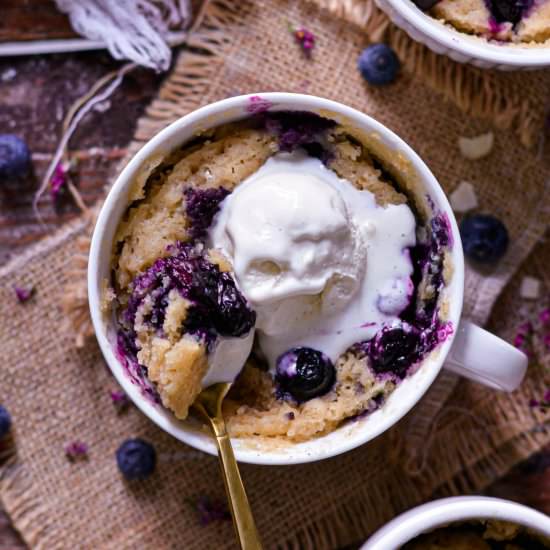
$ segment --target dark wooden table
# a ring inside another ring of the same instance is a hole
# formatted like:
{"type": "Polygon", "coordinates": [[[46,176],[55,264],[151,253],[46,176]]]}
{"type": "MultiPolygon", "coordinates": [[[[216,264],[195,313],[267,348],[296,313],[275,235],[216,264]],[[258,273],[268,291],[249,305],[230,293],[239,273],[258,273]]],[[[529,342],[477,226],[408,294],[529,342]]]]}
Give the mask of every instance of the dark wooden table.
{"type": "MultiPolygon", "coordinates": [[[[101,76],[118,66],[105,51],[89,53],[0,59],[0,133],[15,133],[27,141],[33,153],[33,171],[24,181],[8,186],[0,184],[0,266],[41,238],[53,232],[59,226],[78,215],[78,209],[68,197],[55,206],[46,193],[39,204],[43,225],[34,216],[31,205],[38,184],[57,144],[63,117],[69,105],[86,91],[101,76]]],[[[78,174],[75,181],[86,204],[91,205],[101,196],[103,187],[117,162],[124,154],[138,118],[158,88],[161,77],[148,70],[138,70],[129,75],[114,96],[97,110],[86,116],[71,142],[71,150],[79,161],[78,174]]],[[[17,0],[4,0],[0,12],[0,42],[5,40],[68,36],[72,33],[66,19],[58,14],[49,0],[34,0],[33,18],[28,18],[28,5],[17,0]]],[[[525,503],[550,514],[550,447],[518,467],[487,490],[487,494],[508,498],[525,503]]],[[[7,518],[0,510],[0,550],[14,550],[25,547],[11,527],[7,518]]]]}

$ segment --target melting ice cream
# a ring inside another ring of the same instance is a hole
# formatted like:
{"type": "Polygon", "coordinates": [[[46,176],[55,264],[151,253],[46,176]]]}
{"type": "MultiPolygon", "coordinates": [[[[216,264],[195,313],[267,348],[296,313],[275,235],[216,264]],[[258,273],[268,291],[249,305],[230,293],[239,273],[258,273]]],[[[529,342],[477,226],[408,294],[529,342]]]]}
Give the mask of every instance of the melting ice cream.
{"type": "MultiPolygon", "coordinates": [[[[366,190],[359,190],[317,160],[300,151],[280,153],[268,159],[263,166],[236,188],[223,202],[210,232],[210,245],[223,253],[232,264],[237,285],[257,314],[255,329],[260,349],[271,369],[275,368],[277,358],[292,347],[306,346],[322,351],[334,362],[351,344],[371,339],[380,328],[392,324],[407,305],[414,288],[410,277],[414,269],[407,249],[415,244],[415,218],[407,204],[379,206],[373,194],[366,190]]],[[[228,340],[217,346],[210,358],[210,370],[203,385],[236,376],[251,348],[252,337],[228,340]]]]}

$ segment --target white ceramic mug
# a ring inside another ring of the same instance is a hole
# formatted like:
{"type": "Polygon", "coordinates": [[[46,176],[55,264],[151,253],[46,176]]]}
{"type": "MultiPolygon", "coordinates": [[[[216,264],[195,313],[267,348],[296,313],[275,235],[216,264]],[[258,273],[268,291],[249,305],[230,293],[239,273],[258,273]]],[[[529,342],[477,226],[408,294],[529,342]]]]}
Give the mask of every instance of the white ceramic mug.
{"type": "Polygon", "coordinates": [[[425,45],[438,54],[443,54],[460,63],[468,63],[481,68],[490,69],[510,70],[543,68],[550,66],[550,47],[542,45],[531,45],[523,47],[517,44],[500,42],[492,43],[479,37],[469,35],[455,29],[450,25],[444,24],[421,10],[410,0],[375,0],[377,5],[387,14],[393,23],[404,30],[412,39],[425,45]]]}
{"type": "Polygon", "coordinates": [[[396,550],[419,535],[455,522],[489,519],[511,522],[527,528],[533,529],[550,538],[550,518],[543,514],[528,507],[508,500],[479,496],[462,496],[443,499],[430,502],[412,509],[393,519],[378,531],[362,546],[360,550],[396,550]]]}
{"type": "Polygon", "coordinates": [[[525,355],[502,340],[466,321],[460,321],[463,299],[464,273],[464,258],[457,224],[444,192],[426,165],[406,143],[383,125],[364,114],[342,104],[313,96],[285,93],[262,93],[226,99],[203,107],[174,122],[149,141],[126,166],[111,189],[101,211],[94,231],[89,258],[88,285],[91,314],[98,341],[107,362],[119,383],[138,407],[159,426],[183,442],[212,454],[217,453],[210,437],[193,419],[179,421],[167,410],[148,401],[128,377],[115,355],[113,319],[101,312],[101,294],[105,279],[110,280],[110,263],[113,240],[117,226],[128,206],[130,189],[136,178],[144,178],[154,166],[154,162],[202,131],[224,123],[241,119],[262,109],[279,110],[312,111],[352,127],[374,138],[389,161],[408,168],[408,177],[414,178],[421,190],[429,195],[436,209],[447,214],[455,243],[451,251],[455,274],[442,293],[449,306],[448,319],[456,330],[434,353],[428,356],[419,370],[400,384],[380,409],[354,422],[345,423],[329,434],[306,442],[262,449],[245,438],[234,438],[233,445],[237,460],[250,463],[279,465],[309,462],[333,456],[362,445],[391,427],[416,404],[432,383],[443,366],[485,384],[508,391],[515,389],[523,378],[528,363],[525,355]]]}

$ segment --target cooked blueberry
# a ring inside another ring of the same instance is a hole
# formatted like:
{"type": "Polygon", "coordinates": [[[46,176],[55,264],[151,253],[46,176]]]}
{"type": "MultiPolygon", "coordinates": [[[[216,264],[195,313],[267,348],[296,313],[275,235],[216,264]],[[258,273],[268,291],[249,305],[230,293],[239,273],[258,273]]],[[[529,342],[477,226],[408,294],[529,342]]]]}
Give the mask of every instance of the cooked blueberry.
{"type": "Polygon", "coordinates": [[[156,463],[156,452],[153,446],[149,443],[139,438],[129,439],[122,443],[116,452],[117,466],[126,479],[130,480],[147,478],[153,473],[156,463]]]}
{"type": "Polygon", "coordinates": [[[255,322],[256,316],[255,312],[249,309],[246,301],[242,294],[238,291],[232,278],[229,274],[225,274],[220,279],[218,286],[218,298],[215,325],[216,330],[221,334],[227,336],[242,336],[249,332],[255,322]]]}
{"type": "Polygon", "coordinates": [[[426,11],[430,9],[437,4],[440,0],[412,0],[414,4],[422,10],[426,11]]]}
{"type": "Polygon", "coordinates": [[[313,113],[295,111],[289,112],[270,113],[266,116],[265,123],[265,127],[267,131],[277,136],[278,140],[279,150],[286,152],[291,152],[300,147],[305,147],[317,141],[319,136],[323,135],[326,130],[334,126],[334,121],[322,117],[313,113]]]}
{"type": "Polygon", "coordinates": [[[147,376],[147,368],[139,363],[137,357],[138,350],[136,344],[136,333],[132,330],[126,330],[121,328],[118,332],[117,337],[116,354],[126,373],[135,385],[139,387],[143,395],[155,403],[160,403],[160,398],[157,391],[147,376]]]}
{"type": "Polygon", "coordinates": [[[0,440],[7,435],[11,428],[12,420],[11,422],[11,417],[9,413],[6,408],[0,405],[0,440]]]}
{"type": "Polygon", "coordinates": [[[132,291],[127,308],[121,317],[121,321],[127,332],[132,332],[137,312],[145,297],[150,298],[152,305],[151,312],[144,320],[157,330],[162,329],[169,300],[168,295],[174,289],[191,302],[185,321],[186,331],[197,336],[209,344],[215,339],[217,334],[224,336],[243,336],[253,327],[256,317],[255,312],[249,308],[245,298],[239,291],[230,273],[220,271],[219,267],[209,261],[205,256],[203,247],[188,243],[179,243],[169,248],[172,255],[157,260],[146,272],[135,278],[132,284],[132,291]]]}
{"type": "Polygon", "coordinates": [[[430,224],[433,236],[437,244],[441,246],[445,246],[450,245],[452,241],[450,223],[448,218],[446,214],[440,214],[431,219],[430,224]]]}
{"type": "Polygon", "coordinates": [[[465,255],[471,259],[481,263],[493,263],[500,259],[505,253],[509,243],[509,239],[507,229],[501,221],[490,215],[477,214],[468,216],[461,221],[460,230],[465,255]]]}
{"type": "Polygon", "coordinates": [[[310,142],[302,145],[302,146],[309,156],[316,158],[322,161],[327,166],[332,159],[332,155],[330,151],[324,147],[321,143],[317,142],[310,142]]]}
{"type": "Polygon", "coordinates": [[[411,327],[403,328],[398,327],[396,328],[385,328],[378,332],[374,339],[370,341],[367,348],[371,367],[378,373],[393,373],[399,376],[403,376],[408,368],[418,360],[421,346],[421,341],[419,333],[411,327]]]}
{"type": "Polygon", "coordinates": [[[12,134],[0,134],[0,178],[7,178],[11,179],[23,177],[28,173],[31,162],[30,152],[25,142],[17,136],[12,134]]]}
{"type": "Polygon", "coordinates": [[[503,22],[509,22],[516,24],[522,19],[524,11],[525,11],[533,4],[532,0],[488,0],[488,7],[496,21],[500,23],[503,22]]]}
{"type": "Polygon", "coordinates": [[[189,232],[193,238],[201,238],[205,237],[208,229],[211,224],[214,217],[219,210],[220,204],[230,192],[224,188],[218,188],[199,189],[191,188],[185,188],[184,193],[186,201],[186,214],[190,222],[190,227],[189,232]]]}
{"type": "Polygon", "coordinates": [[[363,50],[358,61],[358,68],[362,76],[369,84],[376,85],[386,85],[392,83],[396,78],[399,71],[400,65],[399,59],[393,50],[385,44],[380,43],[372,45],[363,50]]]}
{"type": "Polygon", "coordinates": [[[324,394],[328,392],[334,384],[336,375],[334,366],[329,358],[321,352],[311,348],[299,347],[288,351],[277,359],[277,367],[276,380],[281,391],[289,394],[298,401],[305,401],[324,394]]]}
{"type": "Polygon", "coordinates": [[[249,308],[245,299],[236,287],[234,280],[229,273],[221,273],[217,268],[209,271],[198,271],[193,274],[193,281],[190,291],[190,297],[198,302],[197,307],[206,324],[210,323],[220,335],[238,337],[248,333],[254,324],[256,317],[255,312],[249,308]]]}

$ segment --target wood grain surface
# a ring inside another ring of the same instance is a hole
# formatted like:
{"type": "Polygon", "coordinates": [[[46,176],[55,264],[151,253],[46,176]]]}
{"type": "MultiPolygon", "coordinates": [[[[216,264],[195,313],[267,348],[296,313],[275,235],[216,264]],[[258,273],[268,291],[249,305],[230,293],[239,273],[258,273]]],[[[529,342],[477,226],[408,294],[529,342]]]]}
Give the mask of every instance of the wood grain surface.
{"type": "MultiPolygon", "coordinates": [[[[105,53],[97,53],[8,58],[0,58],[0,128],[2,132],[13,133],[25,139],[32,151],[33,171],[25,180],[17,182],[5,182],[0,187],[0,265],[32,243],[53,231],[57,227],[77,215],[79,211],[70,198],[53,203],[49,194],[45,193],[39,203],[40,221],[32,211],[32,200],[58,142],[62,121],[67,109],[78,97],[82,96],[99,77],[114,69],[118,65],[105,53]]],[[[87,205],[93,204],[101,194],[110,172],[125,152],[125,147],[133,134],[135,123],[157,88],[160,78],[151,71],[137,70],[126,77],[122,85],[112,97],[86,116],[70,142],[70,148],[78,162],[74,181],[87,205]]]]}
{"type": "Polygon", "coordinates": [[[49,39],[68,38],[76,36],[71,27],[68,17],[57,10],[52,0],[1,0],[0,7],[1,20],[0,25],[0,42],[30,40],[49,39]]]}
{"type": "MultiPolygon", "coordinates": [[[[36,218],[31,207],[34,193],[57,144],[64,115],[71,103],[83,94],[100,77],[118,66],[106,52],[14,58],[0,58],[0,133],[15,133],[27,141],[33,154],[33,171],[24,181],[8,184],[0,181],[0,266],[78,214],[78,210],[69,197],[55,206],[47,193],[39,202],[43,223],[36,218]]],[[[111,99],[86,116],[69,145],[79,162],[74,181],[88,206],[92,204],[102,195],[104,186],[132,136],[136,121],[160,84],[161,77],[151,71],[139,70],[126,77],[123,84],[111,99]]],[[[51,0],[0,0],[0,41],[58,38],[73,35],[67,18],[58,12],[51,0]]],[[[487,494],[523,502],[550,514],[550,447],[516,468],[507,476],[487,489],[487,494]]],[[[0,511],[0,550],[17,550],[25,547],[11,527],[8,518],[0,511]]]]}

